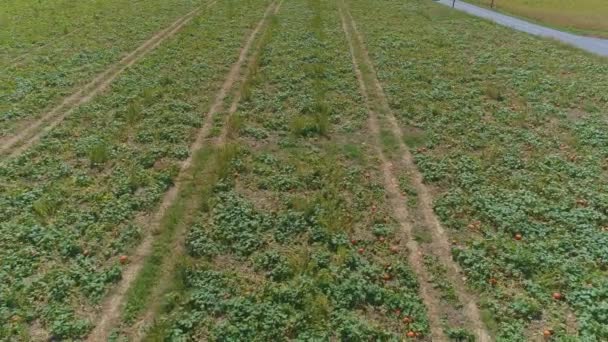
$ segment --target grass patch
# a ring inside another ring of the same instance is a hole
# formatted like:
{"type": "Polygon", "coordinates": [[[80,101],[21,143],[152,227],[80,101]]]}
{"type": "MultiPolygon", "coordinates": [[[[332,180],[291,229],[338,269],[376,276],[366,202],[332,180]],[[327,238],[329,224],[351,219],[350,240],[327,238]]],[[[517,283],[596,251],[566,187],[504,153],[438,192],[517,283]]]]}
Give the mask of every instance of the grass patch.
{"type": "Polygon", "coordinates": [[[392,153],[396,152],[399,148],[399,144],[398,140],[395,136],[390,130],[382,129],[380,132],[380,136],[381,144],[383,148],[384,152],[391,154],[392,153]]]}
{"type": "Polygon", "coordinates": [[[424,145],[426,143],[427,139],[426,135],[423,132],[414,130],[410,131],[406,129],[404,130],[403,141],[408,147],[413,148],[419,147],[424,145]]]}
{"type": "Polygon", "coordinates": [[[327,116],[321,113],[314,115],[306,115],[306,114],[297,116],[292,119],[289,126],[292,133],[296,136],[306,137],[321,136],[327,136],[329,128],[329,120],[327,116]]]}
{"type": "Polygon", "coordinates": [[[415,208],[418,203],[418,194],[414,186],[412,185],[410,175],[408,174],[401,174],[398,179],[399,183],[399,187],[401,191],[405,194],[407,199],[407,203],[410,208],[415,208]]]}
{"type": "Polygon", "coordinates": [[[349,158],[355,160],[360,160],[362,157],[362,152],[360,148],[355,144],[346,144],[342,146],[345,155],[349,158]]]}
{"type": "Polygon", "coordinates": [[[414,231],[414,238],[417,242],[422,243],[430,243],[433,241],[432,234],[425,229],[417,226],[414,231]]]}
{"type": "Polygon", "coordinates": [[[447,269],[440,261],[437,257],[430,255],[424,255],[424,264],[426,268],[430,275],[430,281],[433,285],[434,288],[439,290],[441,294],[441,298],[447,302],[458,307],[462,305],[457,297],[456,292],[453,286],[447,278],[447,269]]]}

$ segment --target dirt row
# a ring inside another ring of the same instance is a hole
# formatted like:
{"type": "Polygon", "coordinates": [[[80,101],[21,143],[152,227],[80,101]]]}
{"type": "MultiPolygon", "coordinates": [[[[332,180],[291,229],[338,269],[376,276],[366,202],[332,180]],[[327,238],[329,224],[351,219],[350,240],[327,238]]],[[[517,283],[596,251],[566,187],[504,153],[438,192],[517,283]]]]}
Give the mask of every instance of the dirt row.
{"type": "Polygon", "coordinates": [[[491,341],[490,336],[483,324],[475,298],[467,290],[461,280],[462,276],[458,265],[452,260],[449,241],[437,217],[433,211],[431,195],[414,163],[412,156],[404,142],[404,135],[389,105],[381,85],[378,79],[372,62],[365,47],[363,38],[357,29],[356,24],[344,2],[340,0],[340,13],[344,31],[349,42],[355,72],[368,109],[369,129],[376,141],[375,148],[381,160],[385,186],[395,216],[408,240],[407,244],[411,266],[418,275],[421,287],[420,294],[427,306],[433,341],[448,340],[442,330],[442,318],[447,316],[451,320],[462,320],[476,335],[479,341],[491,341]],[[426,254],[437,256],[442,264],[448,267],[448,278],[455,287],[457,295],[464,304],[462,312],[451,310],[439,301],[439,295],[430,282],[430,275],[424,266],[422,258],[426,254]],[[380,140],[381,121],[388,121],[390,131],[397,139],[400,159],[392,163],[383,151],[380,140]],[[407,205],[407,197],[401,192],[396,172],[400,168],[412,176],[411,180],[416,191],[418,204],[417,212],[409,212],[407,205]],[[413,225],[421,225],[434,237],[428,245],[422,246],[413,239],[413,225]],[[463,315],[460,319],[454,315],[463,315]]]}

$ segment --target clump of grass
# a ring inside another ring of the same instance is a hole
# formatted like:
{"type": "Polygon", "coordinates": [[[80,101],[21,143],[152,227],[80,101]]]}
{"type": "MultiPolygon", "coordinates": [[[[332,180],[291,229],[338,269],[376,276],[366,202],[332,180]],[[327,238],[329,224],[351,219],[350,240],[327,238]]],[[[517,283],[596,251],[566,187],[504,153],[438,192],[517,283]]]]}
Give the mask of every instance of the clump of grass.
{"type": "Polygon", "coordinates": [[[242,83],[240,93],[241,91],[241,99],[244,101],[248,101],[252,98],[251,82],[247,80],[242,83]]]}
{"type": "Polygon", "coordinates": [[[398,145],[398,141],[391,131],[383,129],[382,129],[380,133],[380,137],[381,143],[385,152],[394,152],[398,149],[399,143],[398,145]]]}
{"type": "Polygon", "coordinates": [[[313,104],[307,113],[293,118],[290,124],[290,128],[293,134],[297,136],[309,137],[317,135],[318,136],[328,137],[330,129],[330,118],[331,108],[325,98],[326,88],[322,81],[325,74],[325,69],[323,65],[319,63],[315,63],[307,66],[306,71],[311,76],[312,80],[313,104]]]}
{"type": "Polygon", "coordinates": [[[213,190],[213,186],[222,180],[229,178],[232,162],[235,159],[239,152],[238,146],[231,144],[227,144],[216,150],[213,156],[213,166],[208,168],[204,173],[204,177],[196,178],[203,184],[198,184],[199,192],[198,196],[202,199],[200,207],[200,211],[207,212],[211,206],[209,202],[212,196],[213,190]]]}
{"type": "Polygon", "coordinates": [[[487,97],[491,99],[496,101],[500,101],[504,100],[504,97],[502,91],[497,87],[493,85],[488,85],[487,87],[486,85],[485,93],[487,97]]]}
{"type": "Polygon", "coordinates": [[[426,143],[427,139],[426,135],[421,130],[413,128],[409,128],[407,126],[404,132],[403,141],[407,146],[411,148],[415,148],[423,145],[426,143]]]}
{"type": "MultiPolygon", "coordinates": [[[[485,308],[484,308],[480,310],[481,320],[484,324],[491,332],[495,333],[499,331],[499,326],[498,322],[494,319],[494,316],[491,311],[485,308]]],[[[482,307],[484,306],[484,302],[480,303],[482,307]]]]}
{"type": "Polygon", "coordinates": [[[315,122],[318,134],[324,137],[328,137],[330,126],[329,115],[326,113],[322,112],[315,114],[315,122]]]}
{"type": "Polygon", "coordinates": [[[228,139],[229,138],[233,138],[237,136],[241,129],[243,125],[243,117],[237,114],[230,116],[226,124],[226,130],[228,139]]]}
{"type": "MultiPolygon", "coordinates": [[[[331,125],[330,120],[331,108],[326,99],[327,87],[324,82],[326,77],[325,65],[322,63],[311,63],[305,66],[305,71],[312,81],[311,89],[313,97],[313,104],[309,110],[313,113],[308,112],[307,115],[302,115],[294,117],[290,124],[290,129],[293,134],[297,136],[309,137],[317,135],[318,136],[328,137],[331,125]]],[[[315,35],[316,39],[320,42],[324,39],[322,29],[321,4],[320,0],[309,0],[308,5],[313,10],[314,15],[309,25],[310,29],[315,35]]],[[[314,49],[321,49],[320,45],[314,49]]]]}
{"type": "Polygon", "coordinates": [[[361,150],[358,145],[352,144],[345,144],[343,147],[344,154],[351,159],[356,160],[361,160],[361,159],[363,155],[361,150]]]}
{"type": "Polygon", "coordinates": [[[270,18],[270,29],[272,30],[278,27],[279,23],[280,23],[279,18],[276,14],[272,14],[270,18]]]}
{"type": "Polygon", "coordinates": [[[293,270],[294,274],[300,274],[305,273],[309,264],[310,258],[309,251],[305,248],[296,248],[289,251],[286,256],[289,266],[293,270]]]}
{"type": "Polygon", "coordinates": [[[156,96],[154,88],[146,88],[145,90],[144,88],[142,95],[143,103],[145,106],[149,106],[153,104],[156,98],[156,96]]]}
{"type": "Polygon", "coordinates": [[[51,216],[56,210],[57,206],[57,202],[51,200],[47,198],[41,198],[33,203],[32,208],[34,212],[41,220],[45,220],[51,216]]]}
{"type": "Polygon", "coordinates": [[[108,161],[110,157],[110,151],[108,145],[104,142],[99,142],[90,147],[88,152],[88,156],[91,166],[98,166],[102,165],[108,161]]]}
{"type": "Polygon", "coordinates": [[[301,115],[294,117],[291,121],[289,126],[291,131],[294,135],[303,137],[322,136],[327,136],[328,134],[330,124],[328,116],[321,113],[318,113],[314,115],[301,115]]]}
{"type": "Polygon", "coordinates": [[[160,80],[159,82],[161,86],[165,87],[171,85],[174,81],[168,76],[163,76],[160,80]]]}
{"type": "Polygon", "coordinates": [[[321,2],[318,0],[312,0],[308,2],[310,7],[314,12],[314,14],[311,20],[310,26],[312,31],[315,35],[318,40],[323,40],[323,31],[322,24],[323,20],[321,14],[322,13],[321,2]]]}
{"type": "Polygon", "coordinates": [[[142,108],[140,104],[136,101],[132,101],[128,104],[125,116],[127,123],[132,124],[133,124],[140,120],[142,116],[142,108]]]}
{"type": "Polygon", "coordinates": [[[416,190],[411,183],[411,179],[409,174],[401,174],[398,180],[399,182],[399,187],[401,191],[405,194],[407,198],[408,206],[412,207],[416,207],[417,203],[417,197],[418,195],[416,190]]]}
{"type": "Polygon", "coordinates": [[[414,231],[414,238],[416,242],[423,243],[431,243],[433,239],[432,240],[432,235],[428,230],[422,229],[420,227],[414,231]]]}
{"type": "Polygon", "coordinates": [[[331,306],[330,301],[326,295],[319,293],[312,296],[306,300],[306,308],[309,313],[308,317],[311,317],[316,324],[321,324],[329,319],[329,314],[331,310],[331,306]]]}
{"type": "Polygon", "coordinates": [[[269,44],[273,36],[273,31],[279,26],[279,19],[277,15],[273,14],[270,17],[268,28],[264,32],[260,39],[255,53],[251,56],[251,60],[247,66],[247,75],[240,88],[241,100],[246,101],[250,101],[252,94],[252,86],[258,82],[261,76],[259,72],[260,66],[260,60],[259,62],[260,55],[265,47],[269,44]]]}
{"type": "Polygon", "coordinates": [[[477,339],[475,339],[475,335],[471,332],[464,328],[445,327],[444,329],[445,333],[449,339],[453,341],[464,342],[473,342],[477,339]]]}
{"type": "Polygon", "coordinates": [[[227,9],[226,11],[226,15],[228,19],[232,19],[235,15],[236,14],[236,10],[234,2],[234,0],[229,0],[225,2],[226,4],[227,9]]]}

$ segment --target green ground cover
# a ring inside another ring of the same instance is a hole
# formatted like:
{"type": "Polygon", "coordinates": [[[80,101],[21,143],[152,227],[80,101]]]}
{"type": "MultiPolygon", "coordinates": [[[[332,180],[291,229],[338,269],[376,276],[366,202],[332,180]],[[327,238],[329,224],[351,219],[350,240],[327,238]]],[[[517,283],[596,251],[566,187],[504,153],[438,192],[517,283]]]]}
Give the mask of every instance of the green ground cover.
{"type": "Polygon", "coordinates": [[[4,339],[19,338],[28,340],[31,326],[40,326],[55,338],[76,338],[88,332],[95,314],[95,307],[110,285],[120,279],[121,271],[117,256],[127,253],[145,231],[144,222],[134,221],[137,215],[155,210],[157,202],[176,176],[179,161],[187,158],[189,145],[229,67],[236,60],[244,36],[262,15],[266,2],[252,0],[237,7],[230,3],[220,4],[197,18],[180,33],[119,78],[108,92],[82,107],[22,156],[4,162],[0,167],[0,260],[0,337],[4,339]]]}
{"type": "Polygon", "coordinates": [[[204,2],[191,0],[163,1],[159,0],[137,1],[114,0],[106,1],[53,1],[45,2],[29,1],[3,1],[0,17],[0,72],[0,136],[13,132],[14,127],[25,120],[35,118],[51,106],[60,103],[63,98],[77,90],[111,65],[133,50],[156,33],[204,2]],[[63,31],[72,32],[68,35],[63,31]]]}
{"type": "MultiPolygon", "coordinates": [[[[156,236],[152,253],[127,295],[113,339],[125,338],[144,313],[153,308],[148,340],[377,340],[430,339],[430,320],[438,315],[425,307],[419,289],[431,287],[457,317],[440,317],[445,334],[455,341],[471,341],[474,333],[456,324],[464,301],[439,253],[419,254],[429,283],[421,283],[408,264],[407,242],[414,238],[425,253],[436,237],[420,222],[420,193],[399,153],[400,143],[387,124],[388,110],[381,105],[380,92],[368,92],[380,120],[378,141],[368,127],[368,113],[354,73],[349,46],[339,17],[339,1],[288,0],[256,41],[236,86],[243,96],[237,112],[226,118],[232,91],[214,121],[213,134],[218,137],[227,121],[228,140],[217,147],[210,141],[195,155],[193,170],[156,236]],[[375,146],[385,152],[408,209],[414,236],[405,236],[394,217],[375,146]],[[177,259],[171,278],[163,276],[166,258],[177,259]],[[172,255],[174,243],[182,243],[184,255],[172,255]]],[[[565,46],[506,29],[425,0],[347,0],[347,5],[364,39],[377,74],[435,203],[434,207],[451,241],[452,255],[464,271],[463,280],[479,299],[484,322],[497,341],[524,341],[542,338],[559,341],[608,340],[608,61],[565,46]]],[[[194,137],[245,41],[269,4],[268,0],[220,1],[116,79],[108,90],[77,110],[22,155],[0,162],[0,340],[80,339],[90,332],[98,313],[98,304],[122,275],[121,255],[129,255],[147,231],[146,217],[154,213],[163,194],[173,184],[194,137]]],[[[70,36],[39,50],[20,67],[5,68],[0,80],[0,129],[5,134],[25,119],[30,119],[105,68],[150,35],[200,3],[188,0],[124,2],[120,0],[40,3],[9,0],[0,22],[16,29],[0,34],[3,62],[43,43],[59,30],[70,36]]],[[[355,54],[368,87],[374,81],[358,44],[355,54]]]]}
{"type": "Polygon", "coordinates": [[[248,82],[245,101],[235,115],[239,123],[228,145],[237,150],[231,157],[229,167],[198,215],[186,238],[187,254],[175,272],[177,279],[172,292],[166,293],[163,311],[148,339],[260,340],[402,340],[410,330],[423,335],[429,333],[425,310],[417,293],[417,280],[407,264],[405,241],[391,215],[376,158],[370,145],[372,140],[365,127],[366,113],[354,76],[349,52],[335,3],[296,0],[286,1],[275,20],[268,43],[263,48],[253,81],[248,82]],[[403,323],[404,316],[412,316],[412,323],[403,323]],[[397,253],[389,251],[391,245],[398,246],[397,253]]]}
{"type": "Polygon", "coordinates": [[[514,341],[538,338],[548,328],[558,340],[601,340],[608,337],[606,309],[608,290],[607,273],[608,173],[608,123],[605,117],[608,112],[608,65],[606,61],[554,43],[541,40],[458,13],[429,2],[384,0],[375,2],[352,0],[352,12],[367,40],[371,54],[390,101],[404,126],[415,126],[425,132],[427,142],[414,150],[417,164],[428,183],[436,189],[435,210],[454,238],[453,255],[465,270],[469,284],[481,293],[488,325],[494,329],[498,340],[514,341]],[[552,299],[555,292],[562,294],[559,300],[552,299]]]}

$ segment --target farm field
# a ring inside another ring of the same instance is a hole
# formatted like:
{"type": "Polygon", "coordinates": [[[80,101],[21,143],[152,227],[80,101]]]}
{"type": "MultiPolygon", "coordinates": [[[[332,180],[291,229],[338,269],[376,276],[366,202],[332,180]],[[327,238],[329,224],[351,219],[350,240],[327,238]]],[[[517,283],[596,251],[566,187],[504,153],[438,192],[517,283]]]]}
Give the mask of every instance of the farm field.
{"type": "MultiPolygon", "coordinates": [[[[608,38],[608,3],[602,0],[580,0],[576,1],[564,0],[495,0],[494,7],[496,10],[524,18],[527,18],[540,23],[586,35],[602,37],[608,38]]],[[[486,7],[491,7],[492,0],[467,0],[468,2],[486,7]]]]}
{"type": "Polygon", "coordinates": [[[469,284],[480,292],[489,326],[503,340],[528,340],[543,331],[542,325],[553,327],[555,338],[566,340],[591,340],[608,337],[605,309],[608,288],[606,239],[607,211],[606,197],[608,163],[606,145],[608,124],[605,115],[608,110],[608,65],[605,60],[587,57],[576,51],[558,48],[550,43],[481,22],[473,22],[468,17],[454,14],[447,9],[417,2],[383,1],[383,6],[370,6],[366,1],[353,1],[353,14],[365,35],[381,81],[386,85],[387,95],[402,124],[414,126],[425,132],[424,143],[415,150],[415,159],[427,183],[435,189],[435,211],[452,234],[454,257],[465,271],[469,284]],[[552,298],[553,292],[561,294],[559,301],[552,298]],[[376,20],[377,16],[385,19],[381,25],[376,20]]]}
{"type": "Polygon", "coordinates": [[[156,33],[199,6],[201,2],[190,0],[162,1],[158,0],[129,2],[124,0],[98,1],[12,1],[2,2],[3,10],[0,16],[0,100],[0,138],[4,144],[6,137],[12,135],[31,121],[61,102],[63,97],[82,87],[96,75],[130,53],[156,33]]]}
{"type": "Polygon", "coordinates": [[[212,94],[221,86],[221,76],[237,56],[243,36],[263,13],[264,2],[251,0],[247,6],[217,5],[213,11],[203,12],[172,40],[159,48],[116,80],[110,90],[81,107],[33,147],[18,157],[4,159],[1,168],[1,218],[2,252],[1,290],[2,339],[11,336],[28,336],[28,326],[44,326],[46,331],[59,338],[81,337],[89,331],[94,308],[110,284],[120,278],[121,272],[117,258],[140,240],[145,231],[147,223],[146,214],[154,210],[163,193],[173,182],[179,162],[187,157],[189,146],[212,100],[212,94]]]}
{"type": "Polygon", "coordinates": [[[179,341],[371,340],[394,341],[592,341],[608,339],[608,61],[559,44],[509,30],[423,0],[290,0],[102,2],[86,1],[70,7],[64,0],[41,4],[8,0],[7,13],[0,17],[13,31],[2,33],[3,62],[39,46],[35,56],[2,76],[12,84],[24,78],[39,86],[38,67],[51,73],[65,67],[68,84],[39,88],[25,97],[0,96],[0,108],[17,108],[25,114],[3,119],[4,137],[0,160],[0,340],[179,341]],[[115,51],[100,61],[66,66],[60,62],[83,47],[106,52],[108,42],[116,42],[115,51]],[[90,20],[110,27],[128,25],[129,32],[87,30],[90,20]],[[66,26],[83,28],[55,42],[53,30],[66,26]],[[22,135],[13,146],[3,143],[22,135]],[[149,10],[153,17],[134,15],[149,10]]]}

